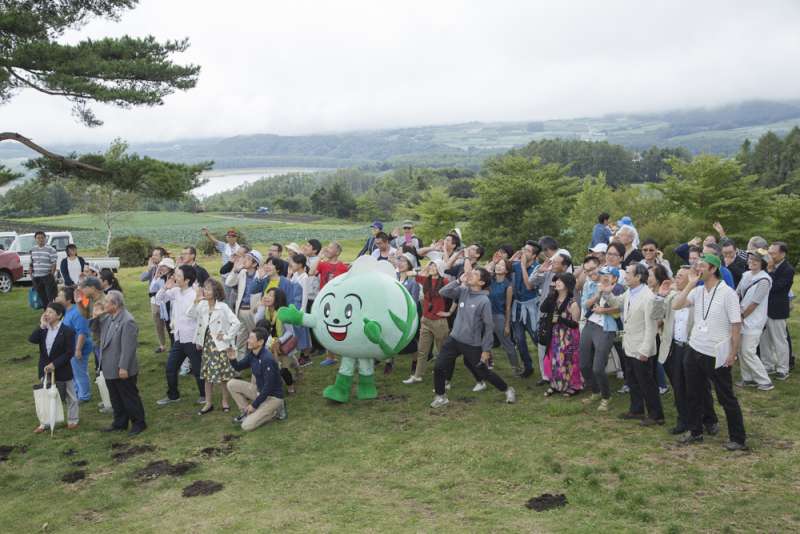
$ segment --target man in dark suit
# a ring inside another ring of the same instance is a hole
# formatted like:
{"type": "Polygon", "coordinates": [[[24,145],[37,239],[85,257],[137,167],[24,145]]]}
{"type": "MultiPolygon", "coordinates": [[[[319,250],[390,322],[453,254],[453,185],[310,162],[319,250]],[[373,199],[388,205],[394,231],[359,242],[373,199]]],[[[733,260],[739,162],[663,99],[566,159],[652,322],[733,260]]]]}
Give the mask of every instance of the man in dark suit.
{"type": "MultiPolygon", "coordinates": [[[[65,312],[64,306],[59,303],[50,302],[41,317],[39,327],[35,329],[29,338],[30,343],[38,344],[40,353],[38,365],[38,375],[40,380],[48,373],[55,372],[55,384],[59,392],[61,399],[67,401],[67,428],[71,430],[77,428],[79,420],[79,404],[74,384],[71,360],[74,355],[75,343],[75,335],[73,330],[67,326],[61,323],[65,312]]],[[[44,432],[48,426],[40,424],[33,432],[37,433],[44,432]]]]}
{"type": "Polygon", "coordinates": [[[114,417],[112,425],[103,431],[126,431],[130,422],[129,436],[137,435],[146,429],[144,408],[137,389],[138,367],[136,352],[138,341],[138,327],[133,317],[125,308],[124,298],[121,292],[113,290],[106,294],[102,307],[94,310],[94,320],[100,322],[100,356],[101,368],[110,396],[114,417]]]}
{"type": "Polygon", "coordinates": [[[770,260],[768,264],[768,271],[772,279],[772,285],[769,295],[766,326],[760,340],[760,353],[767,372],[779,380],[787,380],[789,373],[789,359],[790,353],[787,335],[787,320],[789,316],[790,304],[789,293],[791,289],[795,272],[786,260],[788,249],[786,243],[778,241],[773,243],[768,250],[770,260]]]}

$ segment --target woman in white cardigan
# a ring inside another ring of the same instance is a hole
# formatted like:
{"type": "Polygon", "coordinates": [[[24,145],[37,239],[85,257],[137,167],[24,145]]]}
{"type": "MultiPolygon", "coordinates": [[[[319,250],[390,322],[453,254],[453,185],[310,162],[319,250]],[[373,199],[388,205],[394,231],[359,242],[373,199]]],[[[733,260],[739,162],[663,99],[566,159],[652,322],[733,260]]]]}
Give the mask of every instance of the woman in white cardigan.
{"type": "Polygon", "coordinates": [[[227,382],[234,377],[234,370],[230,365],[227,354],[236,351],[236,338],[240,325],[240,321],[224,301],[225,299],[224,289],[221,283],[210,277],[202,288],[198,288],[194,305],[187,311],[187,315],[197,320],[198,326],[195,340],[198,350],[202,350],[202,361],[201,374],[205,382],[205,403],[197,415],[203,415],[213,410],[213,384],[222,384],[222,408],[225,413],[231,410],[227,382]]]}

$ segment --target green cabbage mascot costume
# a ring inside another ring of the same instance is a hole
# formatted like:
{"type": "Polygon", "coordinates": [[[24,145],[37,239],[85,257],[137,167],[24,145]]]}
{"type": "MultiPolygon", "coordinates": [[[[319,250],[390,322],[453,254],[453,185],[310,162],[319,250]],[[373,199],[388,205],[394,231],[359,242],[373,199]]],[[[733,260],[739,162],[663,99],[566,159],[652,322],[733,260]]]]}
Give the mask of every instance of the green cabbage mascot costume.
{"type": "Polygon", "coordinates": [[[312,329],[320,343],[329,351],[342,357],[335,383],[324,390],[323,397],[341,403],[348,403],[356,367],[359,374],[357,398],[362,400],[377,398],[374,374],[374,361],[389,358],[399,353],[414,337],[418,324],[417,307],[410,294],[398,280],[391,264],[364,255],[355,261],[348,272],[329,281],[315,299],[310,313],[304,313],[292,305],[279,309],[278,318],[285,323],[304,326],[312,329]]]}

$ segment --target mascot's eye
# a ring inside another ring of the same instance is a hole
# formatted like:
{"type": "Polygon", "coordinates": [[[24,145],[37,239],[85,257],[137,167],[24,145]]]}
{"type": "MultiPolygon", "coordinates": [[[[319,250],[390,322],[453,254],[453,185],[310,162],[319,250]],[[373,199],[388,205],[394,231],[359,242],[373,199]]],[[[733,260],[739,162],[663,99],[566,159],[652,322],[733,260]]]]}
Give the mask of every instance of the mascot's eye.
{"type": "Polygon", "coordinates": [[[331,308],[330,303],[326,303],[324,306],[323,311],[325,317],[327,318],[330,316],[331,308]]]}
{"type": "Polygon", "coordinates": [[[353,309],[351,304],[347,304],[344,311],[345,317],[349,320],[352,316],[353,309]]]}

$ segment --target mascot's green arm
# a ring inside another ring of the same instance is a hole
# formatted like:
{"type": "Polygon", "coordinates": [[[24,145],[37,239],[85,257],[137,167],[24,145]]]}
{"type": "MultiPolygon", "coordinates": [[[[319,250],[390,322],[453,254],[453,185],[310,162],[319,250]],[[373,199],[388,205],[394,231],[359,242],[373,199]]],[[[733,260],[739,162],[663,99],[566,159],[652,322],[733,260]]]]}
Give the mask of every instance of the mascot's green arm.
{"type": "Polygon", "coordinates": [[[312,328],[316,325],[316,319],[313,315],[302,312],[304,311],[298,310],[292,303],[287,307],[281,307],[278,311],[278,319],[284,323],[312,328]]]}
{"type": "Polygon", "coordinates": [[[377,327],[377,336],[370,337],[369,333],[367,336],[372,342],[378,344],[385,356],[391,356],[395,355],[406,346],[414,335],[413,328],[415,307],[409,293],[398,283],[403,291],[407,308],[406,319],[402,320],[391,311],[389,313],[390,317],[395,325],[402,333],[401,338],[394,348],[390,346],[380,336],[380,325],[376,323],[365,318],[365,334],[370,323],[375,323],[373,328],[377,327]]]}

